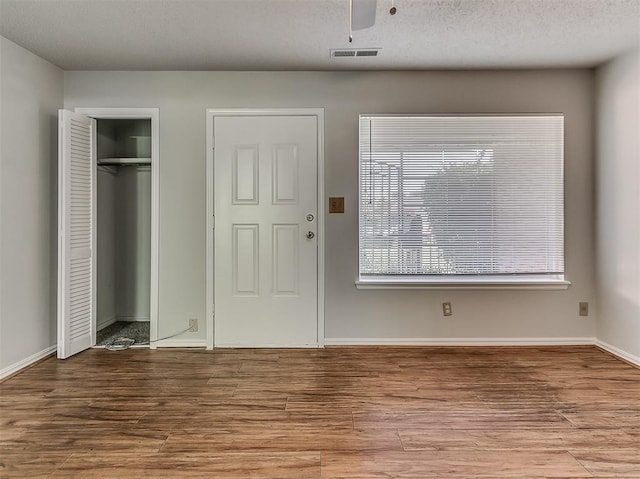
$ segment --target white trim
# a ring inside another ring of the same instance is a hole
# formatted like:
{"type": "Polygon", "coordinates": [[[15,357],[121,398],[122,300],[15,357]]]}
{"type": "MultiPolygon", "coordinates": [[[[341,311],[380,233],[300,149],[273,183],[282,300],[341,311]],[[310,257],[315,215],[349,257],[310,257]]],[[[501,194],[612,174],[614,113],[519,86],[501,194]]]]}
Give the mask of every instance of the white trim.
{"type": "Polygon", "coordinates": [[[79,107],[74,111],[96,119],[151,119],[151,125],[151,243],[150,300],[150,349],[155,349],[156,345],[154,341],[158,338],[159,318],[159,275],[158,271],[159,259],[159,205],[160,169],[159,142],[160,138],[159,119],[159,108],[109,108],[79,107]]]}
{"type": "Polygon", "coordinates": [[[610,344],[596,338],[595,346],[604,350],[620,359],[628,362],[636,366],[640,367],[640,356],[636,356],[632,354],[626,352],[610,344]]]}
{"type": "Polygon", "coordinates": [[[99,331],[115,323],[117,319],[115,315],[106,319],[98,320],[97,321],[96,331],[99,331]]]}
{"type": "Polygon", "coordinates": [[[441,290],[445,289],[454,290],[566,290],[572,284],[568,281],[563,279],[541,279],[527,278],[503,279],[489,277],[468,279],[443,278],[439,277],[419,280],[384,278],[386,279],[360,279],[355,282],[356,288],[360,290],[386,290],[391,289],[414,290],[441,290]]]}
{"type": "MultiPolygon", "coordinates": [[[[324,347],[325,341],[325,310],[324,305],[325,251],[324,160],[324,108],[294,108],[272,109],[211,109],[206,109],[206,180],[207,184],[206,199],[206,323],[207,326],[206,341],[207,349],[213,349],[215,344],[214,335],[214,231],[214,141],[213,137],[214,121],[215,116],[315,116],[317,120],[318,163],[317,170],[317,215],[318,225],[317,312],[317,345],[289,346],[285,347],[324,347]]],[[[243,347],[232,345],[216,345],[216,347],[243,347]]],[[[272,345],[256,345],[252,347],[275,347],[272,345]]]]}
{"type": "Polygon", "coordinates": [[[225,348],[250,349],[260,348],[271,349],[317,349],[318,345],[314,343],[312,344],[288,344],[284,345],[280,344],[265,343],[253,344],[250,345],[234,343],[226,343],[222,344],[216,344],[216,349],[225,348]]]}
{"type": "Polygon", "coordinates": [[[317,206],[318,228],[319,235],[318,239],[317,274],[317,286],[318,290],[317,301],[317,347],[322,348],[325,344],[325,307],[324,303],[325,293],[325,238],[326,234],[325,219],[324,172],[324,108],[315,109],[317,120],[317,140],[318,144],[317,175],[317,191],[318,195],[317,206]]]}
{"type": "Polygon", "coordinates": [[[118,315],[120,316],[117,316],[117,321],[128,322],[150,322],[150,317],[148,316],[143,317],[141,316],[125,316],[127,315],[122,316],[118,315]]]}
{"type": "Polygon", "coordinates": [[[156,347],[167,347],[190,348],[206,348],[207,344],[205,339],[191,339],[193,340],[185,339],[166,339],[168,340],[163,340],[156,343],[156,347]]]}
{"type": "Polygon", "coordinates": [[[325,338],[325,345],[330,346],[428,346],[564,346],[587,345],[594,345],[596,340],[591,337],[560,337],[556,338],[325,338]]]}
{"type": "Polygon", "coordinates": [[[43,359],[55,353],[57,349],[57,345],[53,345],[20,361],[19,361],[0,370],[0,380],[15,374],[28,367],[34,363],[43,359]]]}
{"type": "Polygon", "coordinates": [[[206,255],[205,296],[206,296],[205,314],[206,336],[206,345],[207,349],[213,349],[215,340],[214,335],[214,290],[215,286],[214,279],[214,187],[214,146],[213,142],[214,120],[214,116],[207,108],[206,113],[206,224],[206,246],[205,244],[206,255]]]}
{"type": "Polygon", "coordinates": [[[206,113],[212,117],[219,116],[320,116],[324,116],[324,108],[282,108],[246,109],[242,108],[234,109],[227,109],[207,108],[206,113]]]}

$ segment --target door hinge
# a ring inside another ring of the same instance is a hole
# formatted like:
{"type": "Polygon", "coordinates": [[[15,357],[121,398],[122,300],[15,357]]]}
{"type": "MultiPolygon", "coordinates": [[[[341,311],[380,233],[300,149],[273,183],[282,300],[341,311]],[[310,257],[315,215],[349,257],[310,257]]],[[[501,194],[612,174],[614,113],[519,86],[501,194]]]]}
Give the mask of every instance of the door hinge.
{"type": "Polygon", "coordinates": [[[212,136],[212,149],[215,149],[215,136],[212,136]]]}
{"type": "Polygon", "coordinates": [[[212,229],[215,229],[215,215],[213,215],[212,218],[212,229]]]}

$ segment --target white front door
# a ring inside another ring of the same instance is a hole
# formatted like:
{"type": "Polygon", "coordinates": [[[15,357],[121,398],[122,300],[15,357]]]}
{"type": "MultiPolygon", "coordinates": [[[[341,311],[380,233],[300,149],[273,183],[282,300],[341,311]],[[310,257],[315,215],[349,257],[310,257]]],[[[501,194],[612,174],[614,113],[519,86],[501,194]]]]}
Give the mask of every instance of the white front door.
{"type": "Polygon", "coordinates": [[[57,357],[63,359],[95,345],[96,341],[95,319],[96,305],[95,281],[96,277],[96,194],[96,121],[86,116],[61,109],[59,113],[58,206],[58,232],[58,334],[57,357]]]}
{"type": "Polygon", "coordinates": [[[318,233],[317,224],[318,132],[317,116],[215,116],[214,121],[214,208],[215,218],[214,241],[214,259],[215,345],[249,347],[294,347],[318,345],[318,233]]]}

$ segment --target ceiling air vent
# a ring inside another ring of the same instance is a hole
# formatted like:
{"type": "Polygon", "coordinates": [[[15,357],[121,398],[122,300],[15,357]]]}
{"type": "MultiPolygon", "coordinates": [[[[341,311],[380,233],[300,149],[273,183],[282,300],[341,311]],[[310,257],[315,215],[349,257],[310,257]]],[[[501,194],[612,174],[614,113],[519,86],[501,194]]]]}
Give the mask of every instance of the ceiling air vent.
{"type": "Polygon", "coordinates": [[[335,49],[331,50],[331,57],[334,58],[357,57],[373,57],[378,56],[380,52],[379,48],[371,48],[367,49],[335,49]]]}
{"type": "Polygon", "coordinates": [[[366,57],[377,56],[378,54],[378,50],[359,50],[356,52],[356,56],[361,57],[366,57]]]}

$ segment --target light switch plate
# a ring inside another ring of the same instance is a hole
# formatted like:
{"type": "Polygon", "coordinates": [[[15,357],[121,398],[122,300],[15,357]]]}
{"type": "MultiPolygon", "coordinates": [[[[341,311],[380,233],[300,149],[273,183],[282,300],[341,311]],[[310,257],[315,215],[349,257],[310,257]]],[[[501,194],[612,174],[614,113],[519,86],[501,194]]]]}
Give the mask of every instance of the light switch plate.
{"type": "Polygon", "coordinates": [[[329,213],[344,213],[344,197],[330,197],[329,200],[329,213]]]}

